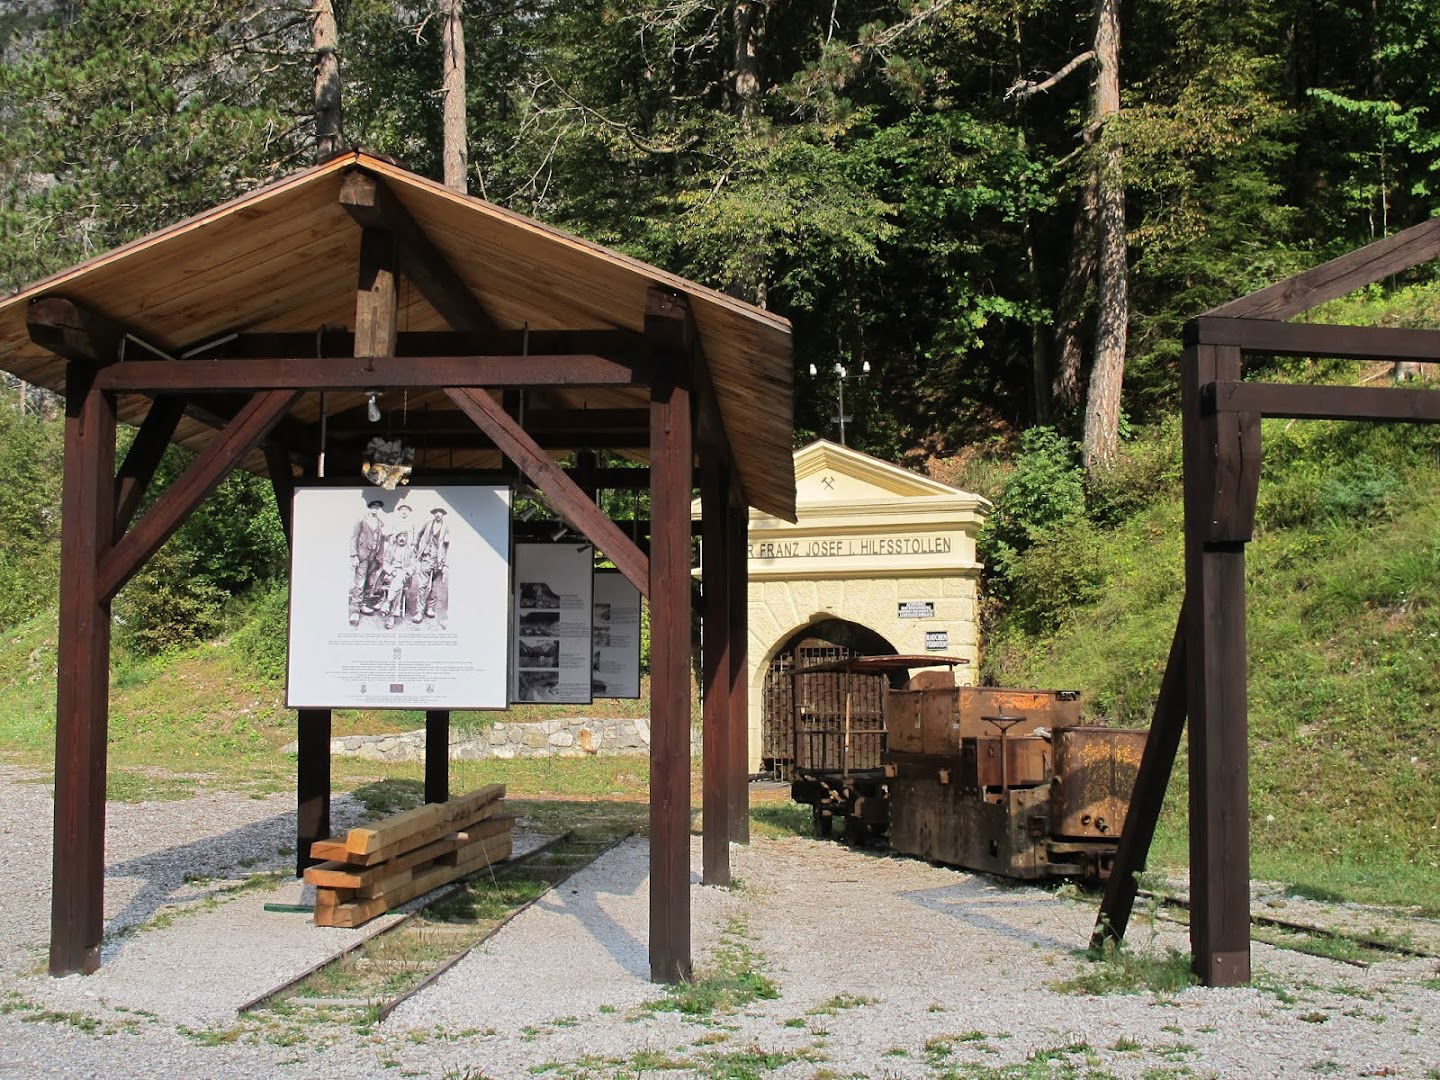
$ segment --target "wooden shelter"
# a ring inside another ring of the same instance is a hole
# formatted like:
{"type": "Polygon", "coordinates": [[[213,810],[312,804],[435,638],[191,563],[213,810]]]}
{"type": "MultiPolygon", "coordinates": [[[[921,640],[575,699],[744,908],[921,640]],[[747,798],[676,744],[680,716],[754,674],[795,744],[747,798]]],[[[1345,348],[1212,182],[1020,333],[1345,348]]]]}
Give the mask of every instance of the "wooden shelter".
{"type": "MultiPolygon", "coordinates": [[[[749,505],[793,521],[791,338],[787,320],[483,201],[461,195],[362,151],[348,152],[54,276],[0,301],[0,368],[64,395],[66,406],[51,973],[96,970],[101,942],[110,607],[113,597],[232,468],[269,473],[285,525],[294,484],[317,475],[327,452],[331,472],[356,478],[371,392],[399,401],[403,435],[416,445],[416,481],[460,478],[504,466],[519,472],[649,598],[651,609],[651,970],[657,982],[689,976],[689,738],[691,499],[697,467],[704,506],[704,874],[707,883],[729,882],[729,841],[746,838],[746,524],[749,505]],[[635,485],[637,476],[651,494],[648,542],[627,535],[597,507],[596,489],[635,485]],[[193,463],[137,516],[161,457],[170,441],[196,451],[193,463]],[[618,450],[649,469],[599,470],[592,451],[618,450]],[[137,425],[138,433],[116,468],[116,421],[137,425]],[[555,459],[572,451],[578,464],[567,471],[555,459]]],[[[298,853],[329,833],[329,711],[299,711],[298,853]]],[[[427,713],[426,798],[448,797],[448,712],[427,713]]]]}
{"type": "Polygon", "coordinates": [[[1435,218],[1219,307],[1186,323],[1181,361],[1186,589],[1131,804],[1091,944],[1123,939],[1137,890],[1134,874],[1144,868],[1184,726],[1189,717],[1191,936],[1194,969],[1206,985],[1232,986],[1250,981],[1249,821],[1245,547],[1252,537],[1261,464],[1261,418],[1440,422],[1440,390],[1273,384],[1242,380],[1246,355],[1290,355],[1400,361],[1440,361],[1440,330],[1384,328],[1286,322],[1302,312],[1440,255],[1440,218],[1435,218]]]}

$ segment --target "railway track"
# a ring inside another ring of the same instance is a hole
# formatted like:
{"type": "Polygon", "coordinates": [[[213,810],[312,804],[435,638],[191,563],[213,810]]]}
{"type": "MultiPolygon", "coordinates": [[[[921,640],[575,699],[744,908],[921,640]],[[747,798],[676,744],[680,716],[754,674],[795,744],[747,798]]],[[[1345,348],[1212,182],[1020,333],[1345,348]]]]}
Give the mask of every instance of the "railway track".
{"type": "Polygon", "coordinates": [[[238,1007],[239,1015],[320,1011],[344,1014],[350,1011],[371,1022],[381,1021],[402,1003],[431,984],[501,928],[577,872],[631,836],[634,832],[571,830],[524,854],[479,872],[439,890],[425,905],[359,940],[346,949],[238,1007]]]}
{"type": "MultiPolygon", "coordinates": [[[[1250,921],[1252,926],[1277,931],[1281,934],[1302,935],[1308,938],[1326,939],[1364,950],[1421,958],[1440,959],[1440,952],[1423,949],[1405,942],[1369,934],[1359,933],[1251,912],[1250,921]]],[[[1277,934],[1257,935],[1252,932],[1252,937],[1266,944],[1322,956],[1356,967],[1369,968],[1370,962],[1360,957],[1346,956],[1300,947],[1300,942],[1285,940],[1277,934]]],[[[1188,915],[1191,905],[1187,899],[1141,890],[1137,896],[1155,902],[1160,906],[1184,911],[1188,915]]],[[[1160,916],[1168,921],[1188,925],[1188,919],[1160,916]]]]}

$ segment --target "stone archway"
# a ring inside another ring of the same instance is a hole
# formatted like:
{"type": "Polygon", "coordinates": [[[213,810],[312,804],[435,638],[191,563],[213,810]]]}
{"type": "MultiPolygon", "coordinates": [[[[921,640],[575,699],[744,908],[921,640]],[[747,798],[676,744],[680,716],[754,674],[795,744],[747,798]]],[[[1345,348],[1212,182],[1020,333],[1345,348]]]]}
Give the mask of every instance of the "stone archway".
{"type": "Polygon", "coordinates": [[[764,705],[772,661],[796,635],[821,634],[815,627],[827,622],[855,628],[841,644],[860,652],[958,656],[971,663],[955,672],[958,681],[970,681],[979,657],[977,597],[980,566],[975,553],[975,540],[991,507],[985,499],[822,439],[794,453],[798,519],[791,523],[757,511],[750,513],[748,564],[749,771],[761,771],[765,758],[777,756],[765,748],[764,705]]]}
{"type": "MultiPolygon", "coordinates": [[[[859,655],[894,655],[899,651],[881,635],[867,626],[844,619],[826,616],[795,631],[777,645],[761,669],[765,672],[761,702],[760,771],[782,780],[789,780],[796,753],[794,699],[796,668],[859,655]]],[[[880,677],[866,676],[855,683],[852,707],[854,716],[873,726],[883,726],[883,683],[880,677]]],[[[807,686],[808,697],[839,700],[838,675],[802,676],[812,683],[817,681],[835,683],[833,687],[807,686]]],[[[904,676],[897,672],[890,681],[902,685],[904,676]]],[[[877,759],[882,746],[876,739],[872,748],[877,759]]]]}

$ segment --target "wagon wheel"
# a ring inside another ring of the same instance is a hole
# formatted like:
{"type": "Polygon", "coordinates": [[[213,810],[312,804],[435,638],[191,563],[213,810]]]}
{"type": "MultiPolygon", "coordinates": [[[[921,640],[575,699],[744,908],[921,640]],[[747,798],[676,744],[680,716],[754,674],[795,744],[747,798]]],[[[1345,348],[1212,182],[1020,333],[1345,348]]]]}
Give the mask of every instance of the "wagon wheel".
{"type": "Polygon", "coordinates": [[[823,811],[819,805],[813,805],[812,810],[812,817],[814,833],[817,838],[829,838],[832,834],[833,816],[823,811]]]}

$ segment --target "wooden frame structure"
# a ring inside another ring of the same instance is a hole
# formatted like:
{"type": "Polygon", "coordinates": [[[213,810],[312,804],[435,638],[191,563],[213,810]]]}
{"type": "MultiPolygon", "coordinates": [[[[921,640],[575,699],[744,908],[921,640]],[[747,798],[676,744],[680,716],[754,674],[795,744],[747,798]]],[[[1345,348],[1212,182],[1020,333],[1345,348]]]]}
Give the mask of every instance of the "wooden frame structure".
{"type": "Polygon", "coordinates": [[[1285,321],[1317,305],[1440,255],[1440,221],[1438,217],[1217,308],[1186,324],[1181,364],[1186,589],[1133,796],[1091,944],[1123,940],[1137,891],[1135,873],[1144,868],[1185,723],[1189,720],[1191,935],[1194,971],[1207,986],[1233,986],[1250,980],[1249,809],[1245,613],[1245,545],[1251,541],[1261,467],[1261,418],[1440,422],[1440,390],[1363,388],[1245,382],[1242,378],[1245,355],[1271,354],[1407,361],[1440,361],[1440,331],[1290,323],[1285,321]]]}
{"type": "MultiPolygon", "coordinates": [[[[729,883],[729,842],[747,839],[745,630],[747,506],[794,519],[789,324],[776,316],[443,187],[357,150],[0,300],[0,366],[64,394],[66,408],[53,885],[50,970],[56,976],[98,968],[103,924],[104,835],[111,601],[202,500],[237,466],[269,473],[288,538],[290,497],[298,478],[315,477],[329,437],[332,470],[359,479],[355,437],[374,433],[353,418],[371,392],[402,388],[405,436],[418,442],[416,480],[507,463],[613,562],[651,603],[651,974],[670,983],[690,977],[689,874],[690,784],[691,501],[697,472],[704,499],[704,881],[729,883]],[[599,509],[594,492],[608,483],[633,487],[638,476],[650,491],[649,542],[627,535],[599,509]],[[140,513],[164,450],[174,440],[198,451],[191,464],[140,513]],[[648,471],[595,469],[593,450],[621,451],[648,463],[648,471]],[[122,464],[115,466],[117,422],[139,426],[122,464]],[[575,451],[579,467],[562,469],[554,452],[575,451]],[[729,436],[743,416],[746,440],[729,436]]],[[[310,843],[329,834],[331,712],[307,708],[298,716],[297,871],[304,868],[310,843]]],[[[425,798],[448,797],[448,711],[426,713],[425,798]]]]}

